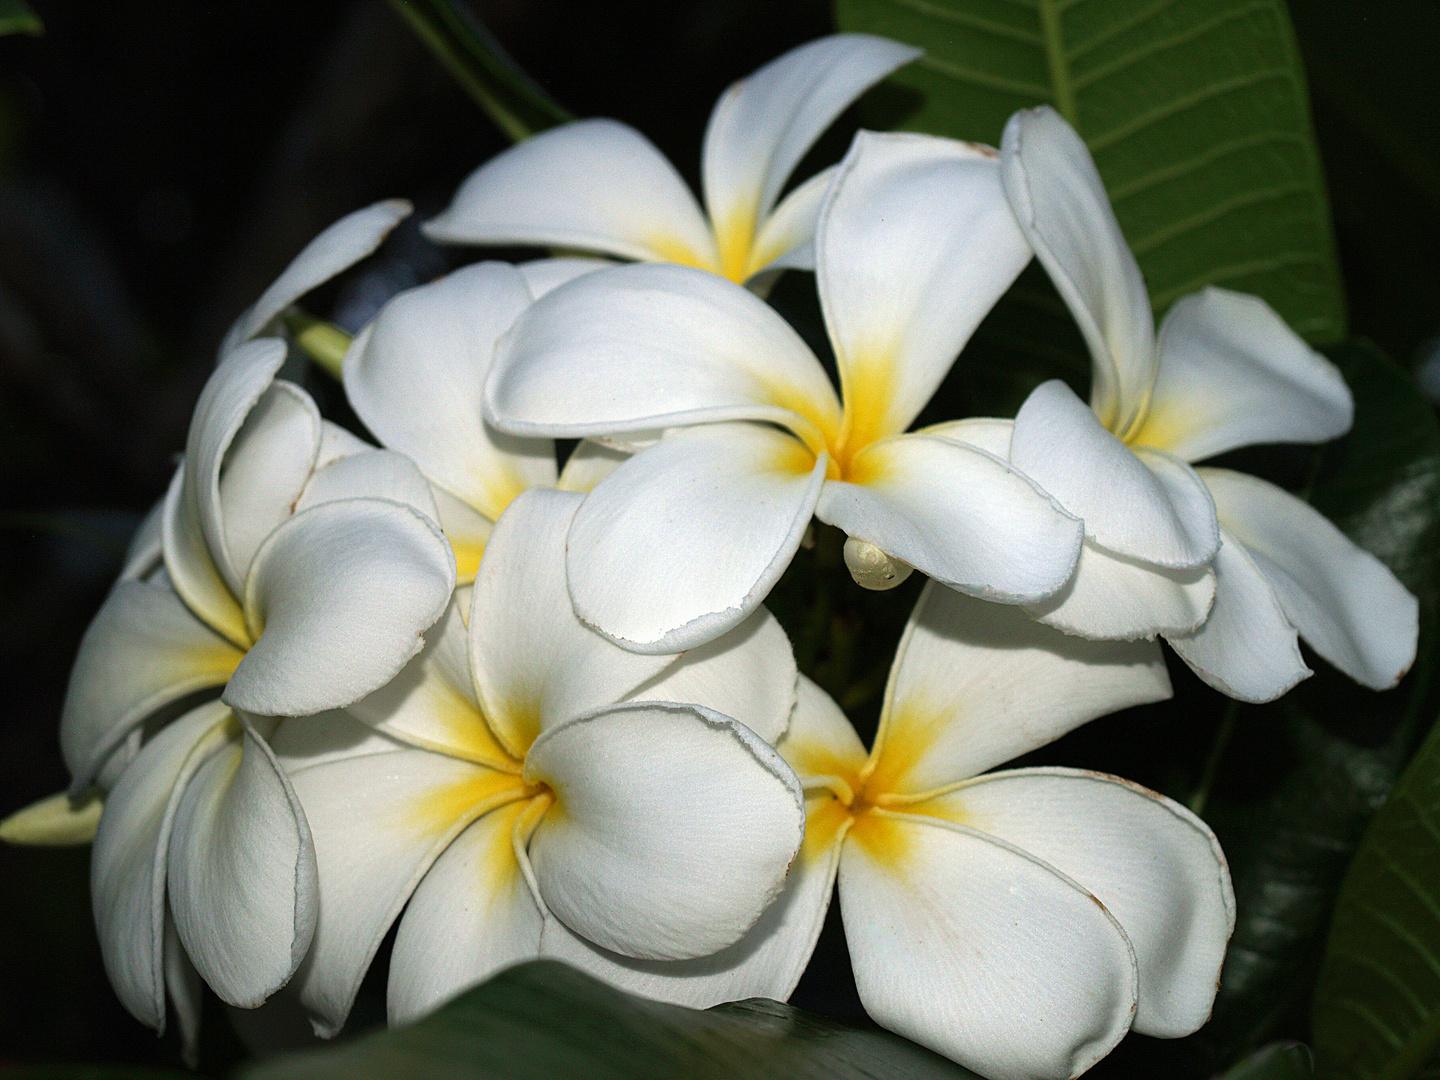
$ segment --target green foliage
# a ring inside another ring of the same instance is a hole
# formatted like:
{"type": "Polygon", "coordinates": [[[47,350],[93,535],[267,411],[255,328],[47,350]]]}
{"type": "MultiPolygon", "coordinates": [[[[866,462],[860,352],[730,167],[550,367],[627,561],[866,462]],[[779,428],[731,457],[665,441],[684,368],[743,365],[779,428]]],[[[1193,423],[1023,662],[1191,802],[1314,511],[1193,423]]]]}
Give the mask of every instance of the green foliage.
{"type": "Polygon", "coordinates": [[[463,87],[509,138],[517,142],[549,127],[568,122],[574,118],[546,94],[544,90],[519,68],[477,18],[457,0],[391,0],[391,4],[463,87]]]}
{"type": "Polygon", "coordinates": [[[36,36],[43,34],[43,24],[39,17],[24,0],[0,0],[0,36],[20,33],[36,36]]]}
{"type": "Polygon", "coordinates": [[[558,962],[538,961],[508,969],[412,1026],[374,1034],[340,1046],[292,1056],[245,1070],[240,1080],[348,1080],[361,1076],[439,1080],[448,1077],[550,1080],[565,1076],[590,1080],[759,1079],[794,1080],[974,1080],[973,1073],[889,1033],[810,1014],[776,1002],[754,999],[699,1011],[633,997],[558,962]]]}
{"type": "Polygon", "coordinates": [[[840,28],[877,33],[922,46],[927,55],[893,76],[894,83],[920,100],[904,127],[963,139],[998,140],[1006,118],[1018,109],[1049,101],[1075,125],[1089,146],[1147,281],[1156,311],[1210,283],[1261,295],[1299,332],[1314,341],[1332,342],[1344,335],[1344,303],[1330,226],[1327,199],[1311,128],[1305,81],[1282,0],[835,0],[840,28]]]}

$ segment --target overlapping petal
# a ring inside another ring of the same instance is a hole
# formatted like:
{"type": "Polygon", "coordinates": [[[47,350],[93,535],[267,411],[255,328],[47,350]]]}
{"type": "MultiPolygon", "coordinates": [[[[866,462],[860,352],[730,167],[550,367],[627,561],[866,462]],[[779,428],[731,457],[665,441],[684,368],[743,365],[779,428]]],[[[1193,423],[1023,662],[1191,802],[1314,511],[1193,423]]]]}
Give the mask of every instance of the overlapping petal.
{"type": "Polygon", "coordinates": [[[432,487],[410,459],[399,453],[367,447],[360,451],[340,458],[313,472],[292,509],[296,513],[327,503],[358,499],[382,500],[408,507],[425,517],[436,521],[438,513],[432,487]]]}
{"type": "Polygon", "coordinates": [[[1176,301],[1160,327],[1159,360],[1153,392],[1142,425],[1129,438],[1133,444],[1159,447],[1189,462],[1253,443],[1327,441],[1350,429],[1354,402],[1341,374],[1328,360],[1308,347],[1261,298],[1212,287],[1176,301]]]}
{"type": "Polygon", "coordinates": [[[595,270],[613,267],[616,263],[606,259],[577,256],[564,256],[531,260],[518,264],[514,267],[521,275],[532,297],[536,299],[577,277],[595,270]]]}
{"type": "Polygon", "coordinates": [[[814,458],[792,437],[763,425],[714,424],[681,430],[625,462],[591,492],[577,513],[569,535],[567,572],[571,597],[579,617],[628,649],[674,653],[706,642],[739,624],[757,608],[793,557],[816,506],[828,458],[814,458]]]}
{"type": "Polygon", "coordinates": [[[547,730],[532,746],[526,760],[525,780],[547,784],[556,800],[530,840],[530,856],[540,893],[551,912],[593,943],[626,955],[658,960],[703,957],[737,941],[778,895],[804,832],[803,796],[792,772],[776,752],[741,724],[698,706],[640,703],[608,707],[547,730]]]}
{"type": "Polygon", "coordinates": [[[675,169],[643,135],[628,126],[609,119],[590,119],[543,131],[491,159],[465,179],[446,211],[421,227],[427,236],[436,241],[484,244],[538,244],[601,252],[639,260],[661,260],[708,266],[717,264],[714,241],[698,204],[675,169]]]}
{"type": "Polygon", "coordinates": [[[1360,683],[1378,691],[1395,685],[1414,661],[1418,631],[1418,601],[1379,560],[1350,541],[1329,520],[1296,497],[1258,478],[1219,469],[1205,469],[1200,473],[1214,495],[1226,529],[1246,547],[1256,567],[1273,590],[1284,614],[1316,652],[1360,683]]]}
{"type": "Polygon", "coordinates": [[[1215,593],[1215,575],[1209,566],[1174,570],[1140,562],[1108,551],[1087,539],[1082,546],[1075,574],[1060,591],[1046,601],[1025,608],[1040,621],[1071,634],[1097,639],[1128,640],[1193,631],[1207,619],[1215,593]]]}

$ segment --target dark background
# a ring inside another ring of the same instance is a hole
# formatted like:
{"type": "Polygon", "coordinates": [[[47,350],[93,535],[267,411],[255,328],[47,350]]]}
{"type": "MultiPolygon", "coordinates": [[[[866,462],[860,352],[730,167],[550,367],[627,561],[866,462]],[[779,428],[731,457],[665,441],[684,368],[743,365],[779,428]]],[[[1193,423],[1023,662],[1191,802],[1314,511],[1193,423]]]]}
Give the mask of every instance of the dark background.
{"type": "MultiPolygon", "coordinates": [[[[0,816],[65,785],[55,734],[65,680],[79,637],[113,577],[128,534],[165,486],[222,331],[316,231],[343,214],[385,196],[412,198],[422,219],[441,208],[464,174],[508,144],[381,0],[201,4],[188,0],[31,0],[47,27],[42,38],[0,38],[0,702],[0,816]]],[[[1417,363],[1440,330],[1440,126],[1434,76],[1440,4],[1299,2],[1291,7],[1307,68],[1355,332],[1373,338],[1402,363],[1417,363]]],[[[573,0],[476,0],[474,8],[522,65],[575,115],[611,115],[640,127],[694,181],[703,122],[721,88],[784,50],[832,28],[824,0],[678,0],[596,3],[573,0]]],[[[105,980],[88,911],[87,849],[0,851],[0,1061],[177,1062],[173,1037],[160,1042],[121,1010],[105,980]]],[[[381,252],[391,288],[433,275],[452,257],[429,247],[410,229],[381,252]]],[[[211,999],[201,1065],[219,1072],[241,1052],[211,999]]],[[[853,1009],[839,973],[805,984],[805,1005],[853,1009]]],[[[356,297],[353,278],[314,299],[321,315],[356,297]]]]}

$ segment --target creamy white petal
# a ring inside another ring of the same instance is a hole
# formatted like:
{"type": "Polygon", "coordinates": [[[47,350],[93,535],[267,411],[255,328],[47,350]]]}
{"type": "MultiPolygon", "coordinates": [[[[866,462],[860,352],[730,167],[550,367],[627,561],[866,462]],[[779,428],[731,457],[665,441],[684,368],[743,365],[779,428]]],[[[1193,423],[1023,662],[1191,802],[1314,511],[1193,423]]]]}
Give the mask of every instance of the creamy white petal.
{"type": "Polygon", "coordinates": [[[163,562],[163,527],[165,500],[162,496],[145,515],[130,541],[118,581],[136,580],[146,577],[163,562]]]}
{"type": "Polygon", "coordinates": [[[164,947],[167,859],[174,808],[189,778],[226,739],[225,726],[233,720],[230,709],[214,701],[183,715],[151,739],[109,792],[91,855],[91,893],[101,954],[112,985],[124,1006],[143,1023],[162,1030],[165,1022],[164,947]]]}
{"type": "Polygon", "coordinates": [[[1379,560],[1353,543],[1323,515],[1287,492],[1255,477],[1220,469],[1205,469],[1200,473],[1213,494],[1226,529],[1246,546],[1256,565],[1273,590],[1285,615],[1315,652],[1362,684],[1378,691],[1397,683],[1414,661],[1418,631],[1418,601],[1379,560]]]}
{"type": "Polygon", "coordinates": [[[1142,426],[1129,437],[1133,444],[1158,446],[1189,462],[1253,443],[1327,441],[1348,431],[1353,417],[1353,399],[1342,375],[1332,363],[1306,345],[1264,301],[1254,296],[1211,287],[1176,302],[1162,323],[1159,336],[1159,360],[1153,393],[1142,426]]]}
{"type": "Polygon", "coordinates": [[[224,686],[245,654],[199,621],[172,591],[143,581],[117,583],[86,631],[71,671],[60,722],[61,748],[73,778],[72,794],[78,795],[89,784],[107,756],[129,732],[157,710],[203,688],[224,686]]]}
{"type": "Polygon", "coordinates": [[[1136,960],[1123,930],[1091,893],[1052,867],[994,838],[944,821],[872,811],[877,820],[858,823],[843,847],[839,876],[841,907],[859,996],[869,1014],[881,1025],[941,1053],[993,1080],[1070,1080],[1107,1054],[1129,1029],[1137,1001],[1136,960]]]}
{"type": "Polygon", "coordinates": [[[1087,721],[1129,706],[1165,699],[1172,692],[1158,645],[1153,642],[1093,641],[1061,633],[1034,621],[1022,610],[970,598],[928,582],[906,630],[891,671],[876,747],[872,787],[889,793],[922,792],[969,777],[1047,743],[1087,721]]]}
{"type": "Polygon", "coordinates": [[[246,584],[245,612],[256,641],[229,681],[224,698],[236,707],[262,715],[302,715],[347,705],[389,681],[422,647],[424,633],[444,612],[455,583],[454,557],[438,526],[409,507],[379,499],[349,499],[317,505],[290,518],[271,534],[257,555],[246,584]]]}
{"type": "Polygon", "coordinates": [[[615,263],[607,259],[572,256],[565,256],[531,260],[514,266],[523,279],[532,297],[536,299],[577,277],[595,270],[613,267],[615,263]]]}
{"type": "Polygon", "coordinates": [[[400,198],[380,202],[342,218],[316,236],[265,291],[253,307],[244,314],[230,330],[221,351],[222,356],[259,332],[277,315],[307,292],[335,276],[375,251],[397,224],[411,212],[411,204],[400,198]]]}
{"type": "Polygon", "coordinates": [[[476,689],[490,727],[515,757],[520,758],[540,731],[595,707],[616,702],[661,671],[674,657],[637,655],[620,648],[581,622],[569,600],[565,574],[566,535],[583,497],[577,493],[535,489],[520,496],[497,524],[476,577],[469,623],[470,652],[476,689]]]}
{"type": "Polygon", "coordinates": [[[1208,1019],[1236,910],[1228,867],[1215,836],[1201,820],[1174,801],[1118,778],[1074,769],[1044,768],[1003,772],[980,777],[945,797],[904,808],[911,813],[937,816],[994,836],[1058,869],[1095,895],[1117,920],[1135,951],[1139,976],[1138,1007],[1133,1029],[1151,1036],[1173,1038],[1191,1034],[1208,1019]]]}
{"type": "Polygon", "coordinates": [[[1002,143],[1002,181],[1018,222],[1076,319],[1095,361],[1091,402],[1106,428],[1124,435],[1143,411],[1155,376],[1154,329],[1148,294],[1138,267],[1117,222],[1103,184],[1086,147],[1072,127],[1048,105],[1015,113],[1006,125],[1002,143]]]}
{"type": "Polygon", "coordinates": [[[1045,382],[1029,395],[1016,416],[1011,443],[1010,461],[1071,512],[1085,519],[1085,534],[1102,547],[1134,559],[1179,569],[1201,566],[1213,556],[1219,540],[1213,503],[1204,485],[1187,465],[1157,449],[1131,450],[1103,426],[1067,385],[1058,379],[1045,382]]]}
{"type": "Polygon", "coordinates": [[[344,378],[347,397],[362,421],[385,446],[409,456],[429,478],[493,520],[515,495],[529,486],[554,484],[556,473],[553,445],[547,440],[522,439],[495,431],[483,419],[483,389],[497,340],[531,301],[521,273],[508,264],[489,262],[464,267],[434,282],[402,293],[390,301],[355,339],[345,357],[344,378]]]}
{"type": "Polygon", "coordinates": [[[1007,603],[1033,602],[1052,595],[1073,573],[1083,536],[1082,523],[1057,505],[1055,500],[1009,464],[973,446],[934,436],[907,434],[877,442],[857,454],[846,473],[849,482],[827,481],[821,493],[816,516],[956,589],[1007,603]]]}
{"type": "Polygon", "coordinates": [[[440,487],[431,486],[439,522],[452,547],[456,563],[457,581],[463,585],[472,582],[493,528],[493,521],[440,487]]]}
{"type": "Polygon", "coordinates": [[[1129,640],[1161,634],[1191,632],[1206,620],[1215,592],[1215,574],[1208,566],[1179,571],[1153,565],[1108,552],[1088,539],[1083,544],[1074,576],[1056,595],[1041,604],[1025,606],[1038,620],[1069,633],[1091,638],[1129,640]]]}
{"type": "Polygon", "coordinates": [[[627,125],[609,119],[591,119],[556,127],[533,136],[491,159],[466,179],[443,214],[425,223],[421,230],[434,241],[459,243],[548,245],[607,253],[630,259],[676,261],[709,267],[716,265],[714,243],[698,204],[675,169],[644,136],[627,125]]]}
{"type": "Polygon", "coordinates": [[[980,322],[1029,261],[1031,253],[1001,190],[997,155],[989,148],[926,135],[859,132],[829,194],[816,237],[817,281],[828,330],[838,363],[852,447],[905,431],[923,408],[980,322]]]}
{"type": "Polygon", "coordinates": [[[591,490],[631,456],[631,452],[588,439],[580,441],[565,463],[556,484],[560,489],[568,491],[587,492],[591,490]]]}
{"type": "Polygon", "coordinates": [[[686,652],[660,674],[628,695],[628,701],[665,701],[698,704],[743,723],[772,746],[784,735],[796,703],[797,668],[788,635],[769,611],[762,607],[742,624],[709,643],[686,652]]]}
{"type": "Polygon", "coordinates": [[[1257,703],[1276,699],[1311,673],[1299,650],[1297,632],[1279,603],[1275,591],[1244,544],[1222,526],[1222,542],[1213,564],[1216,580],[1214,601],[1207,621],[1193,633],[1166,636],[1166,640],[1201,679],[1219,691],[1237,699],[1257,703]]]}
{"type": "Polygon", "coordinates": [[[797,703],[785,736],[777,745],[777,749],[802,779],[836,774],[840,772],[856,773],[864,766],[869,754],[851,724],[835,701],[813,681],[802,674],[797,685],[797,703]]]}
{"type": "Polygon", "coordinates": [[[195,773],[174,813],[167,870],[168,893],[178,935],[199,974],[226,1003],[253,1009],[289,980],[309,947],[317,916],[318,889],[314,851],[304,813],[271,751],[246,718],[241,718],[244,733],[213,756],[195,773]]]}
{"type": "Polygon", "coordinates": [[[536,958],[541,952],[542,917],[512,849],[512,827],[526,804],[518,801],[480,817],[445,849],[417,886],[401,918],[390,962],[387,1009],[391,1025],[411,1022],[428,1013],[453,996],[513,963],[536,958]]]}
{"type": "Polygon", "coordinates": [[[432,487],[411,459],[399,453],[369,448],[341,458],[315,470],[292,509],[297,513],[315,506],[347,499],[380,499],[401,504],[434,521],[439,519],[432,487]]]}
{"type": "MultiPolygon", "coordinates": [[[[383,938],[422,877],[453,838],[486,809],[505,804],[517,794],[517,778],[439,754],[397,745],[383,751],[358,739],[349,758],[293,769],[290,778],[311,827],[319,875],[319,913],[312,950],[296,974],[294,985],[305,1005],[317,1014],[316,1029],[325,1036],[343,1027],[358,987],[383,938]]],[[[335,738],[356,738],[337,726],[335,738]]],[[[389,743],[381,734],[371,734],[369,739],[389,743]]]]}
{"type": "Polygon", "coordinates": [[[678,651],[705,643],[736,626],[757,608],[789,564],[813,515],[828,461],[824,453],[815,459],[791,436],[758,424],[704,425],[676,432],[623,464],[585,498],[568,536],[567,569],[570,592],[578,617],[626,648],[649,653],[678,651]]]}
{"type": "Polygon", "coordinates": [[[198,1068],[198,1038],[204,995],[203,984],[199,974],[186,954],[176,931],[173,918],[167,911],[164,934],[163,973],[167,996],[174,1014],[181,1045],[181,1058],[190,1069],[198,1068]]]}
{"type": "Polygon", "coordinates": [[[805,343],[780,315],[752,293],[715,275],[675,265],[624,266],[583,276],[540,299],[519,317],[508,339],[500,345],[486,390],[486,417],[505,430],[520,434],[576,437],[634,431],[709,420],[758,419],[794,426],[801,415],[821,431],[838,430],[840,407],[826,373],[805,343]]]}
{"type": "Polygon", "coordinates": [[[687,959],[708,955],[737,941],[779,894],[804,833],[803,796],[792,771],[774,750],[741,724],[701,707],[649,703],[608,707],[544,732],[531,748],[526,761],[525,780],[546,783],[557,800],[530,840],[530,856],[540,894],[551,912],[573,930],[603,948],[646,959],[687,959]]]}
{"type": "Polygon", "coordinates": [[[749,265],[753,268],[746,286],[763,297],[780,270],[788,268],[813,271],[815,264],[814,238],[822,205],[839,166],[832,166],[811,177],[786,195],[770,215],[761,222],[749,255],[749,265]]]}
{"type": "Polygon", "coordinates": [[[710,115],[702,153],[702,177],[706,206],[712,219],[726,271],[739,280],[763,266],[745,260],[760,220],[767,215],[792,171],[816,139],[845,108],[870,86],[922,53],[918,49],[871,35],[845,34],[820,38],[791,50],[725,90],[710,115]]]}

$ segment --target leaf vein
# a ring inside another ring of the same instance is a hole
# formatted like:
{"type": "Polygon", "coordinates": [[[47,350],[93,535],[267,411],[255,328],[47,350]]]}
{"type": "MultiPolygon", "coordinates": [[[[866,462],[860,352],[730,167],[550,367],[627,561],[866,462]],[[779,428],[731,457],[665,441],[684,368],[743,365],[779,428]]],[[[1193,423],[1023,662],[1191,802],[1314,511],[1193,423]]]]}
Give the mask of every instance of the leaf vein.
{"type": "Polygon", "coordinates": [[[1199,212],[1170,223],[1154,231],[1132,244],[1132,250],[1137,257],[1176,237],[1200,228],[1215,221],[1236,210],[1295,194],[1309,194],[1310,190],[1307,185],[1297,183],[1240,194],[1214,204],[1199,212]]]}
{"type": "Polygon", "coordinates": [[[1040,47],[1044,40],[1038,32],[1011,25],[966,11],[948,7],[925,0],[888,0],[893,4],[939,21],[983,31],[1024,43],[1040,47]]]}
{"type": "Polygon", "coordinates": [[[1286,142],[1304,146],[1306,141],[1298,135],[1288,132],[1264,132],[1258,134],[1213,145],[1204,152],[1191,158],[1157,169],[1110,189],[1109,193],[1112,204],[1119,203],[1159,183],[1179,178],[1232,153],[1258,147],[1270,142],[1286,142]]]}
{"type": "Polygon", "coordinates": [[[1277,270],[1289,266],[1311,263],[1322,264],[1322,260],[1314,253],[1292,252],[1237,262],[1228,266],[1218,267],[1157,293],[1152,293],[1152,307],[1159,310],[1177,298],[1214,283],[1269,270],[1277,270]]]}
{"type": "Polygon", "coordinates": [[[1039,99],[1046,99],[1050,96],[1047,88],[1039,85],[975,70],[935,58],[927,53],[915,62],[919,65],[930,68],[955,79],[1006,92],[1020,94],[1039,99]]]}
{"type": "MultiPolygon", "coordinates": [[[[1199,22],[1180,32],[1150,41],[1140,48],[1106,63],[1098,65],[1073,79],[1077,91],[1156,54],[1192,41],[1231,21],[1246,17],[1257,11],[1269,8],[1268,0],[1255,0],[1251,3],[1221,13],[1199,22]]],[[[1071,62],[1073,67],[1074,56],[1072,52],[1071,62]]]]}
{"type": "Polygon", "coordinates": [[[1216,82],[1189,94],[1182,95],[1146,111],[1128,121],[1116,125],[1104,133],[1086,140],[1093,154],[1148,126],[1216,97],[1272,79],[1294,80],[1291,70],[1275,68],[1251,72],[1229,79],[1216,82]]]}

